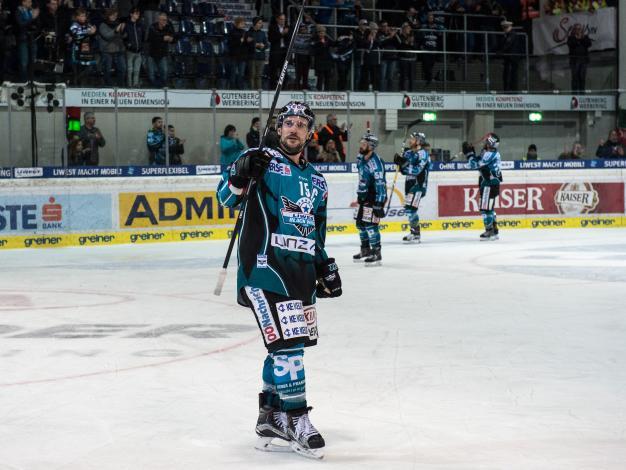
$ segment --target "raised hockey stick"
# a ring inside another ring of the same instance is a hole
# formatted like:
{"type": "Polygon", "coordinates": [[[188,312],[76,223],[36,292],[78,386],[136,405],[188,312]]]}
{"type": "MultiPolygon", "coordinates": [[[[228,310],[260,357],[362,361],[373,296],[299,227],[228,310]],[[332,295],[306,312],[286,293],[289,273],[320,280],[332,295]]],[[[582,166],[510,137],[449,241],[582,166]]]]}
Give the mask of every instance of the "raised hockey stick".
{"type": "MultiPolygon", "coordinates": [[[[388,214],[390,207],[393,194],[397,180],[400,170],[400,166],[396,164],[396,170],[394,174],[394,177],[390,193],[388,200],[387,207],[385,211],[385,216],[388,214]]],[[[409,132],[410,128],[422,122],[422,118],[419,118],[410,122],[406,125],[405,134],[403,142],[404,143],[408,137],[409,132]]]]}
{"type": "MultiPolygon", "coordinates": [[[[303,0],[290,40],[287,50],[286,57],[278,80],[273,99],[260,144],[259,148],[263,149],[265,146],[266,139],[269,132],[271,120],[274,114],[279,96],[282,89],[294,43],[295,38],[298,33],[299,27],[302,21],[306,0],[303,0]]],[[[251,188],[252,184],[252,180],[250,180],[241,203],[239,213],[230,241],[229,245],[214,291],[214,295],[219,296],[223,288],[227,273],[227,269],[237,236],[239,235],[243,221],[243,216],[251,188]]]]}

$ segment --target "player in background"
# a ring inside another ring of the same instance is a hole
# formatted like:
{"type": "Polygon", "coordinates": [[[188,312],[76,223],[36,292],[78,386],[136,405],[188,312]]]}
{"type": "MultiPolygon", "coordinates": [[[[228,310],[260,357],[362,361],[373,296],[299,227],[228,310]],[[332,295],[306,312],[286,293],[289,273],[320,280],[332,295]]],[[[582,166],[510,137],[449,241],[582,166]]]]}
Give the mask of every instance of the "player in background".
{"type": "Polygon", "coordinates": [[[424,133],[418,132],[413,132],[407,141],[408,149],[405,150],[402,155],[396,154],[394,157],[394,163],[399,166],[401,173],[406,176],[405,183],[405,209],[407,214],[411,232],[402,238],[405,243],[420,242],[421,237],[418,212],[420,200],[426,195],[427,190],[428,176],[431,162],[429,154],[423,147],[426,142],[426,137],[424,133]]]}
{"type": "Polygon", "coordinates": [[[482,214],[485,228],[485,232],[480,235],[480,241],[498,240],[499,231],[497,226],[496,213],[494,209],[496,199],[500,191],[500,184],[503,180],[501,170],[501,157],[498,151],[500,139],[495,133],[488,133],[485,139],[483,151],[481,152],[480,156],[476,156],[474,149],[469,143],[464,142],[462,151],[469,161],[470,168],[477,169],[480,173],[479,181],[480,199],[480,210],[482,214]]]}
{"type": "Polygon", "coordinates": [[[316,344],[318,338],[315,303],[317,297],[337,297],[342,294],[341,281],[335,260],[328,257],[325,248],[327,197],[327,185],[323,175],[305,160],[303,152],[312,135],[315,116],[305,102],[292,101],[281,109],[277,118],[278,146],[274,149],[249,148],[231,165],[230,175],[219,185],[218,196],[220,203],[228,207],[236,207],[243,201],[245,191],[249,188],[238,246],[239,263],[237,277],[238,303],[252,309],[268,352],[262,368],[263,389],[259,396],[259,415],[255,431],[260,438],[256,449],[268,451],[292,450],[307,457],[322,459],[325,441],[310,421],[305,389],[304,348],[316,344]],[[290,443],[281,446],[274,439],[290,443]]]}
{"type": "Polygon", "coordinates": [[[352,257],[355,262],[364,261],[366,266],[377,266],[381,264],[381,239],[378,224],[385,215],[384,207],[386,199],[386,184],[384,162],[375,152],[378,142],[378,138],[368,130],[363,136],[360,142],[359,153],[357,157],[357,167],[359,175],[359,181],[357,191],[358,208],[355,217],[361,243],[361,251],[352,257]]]}

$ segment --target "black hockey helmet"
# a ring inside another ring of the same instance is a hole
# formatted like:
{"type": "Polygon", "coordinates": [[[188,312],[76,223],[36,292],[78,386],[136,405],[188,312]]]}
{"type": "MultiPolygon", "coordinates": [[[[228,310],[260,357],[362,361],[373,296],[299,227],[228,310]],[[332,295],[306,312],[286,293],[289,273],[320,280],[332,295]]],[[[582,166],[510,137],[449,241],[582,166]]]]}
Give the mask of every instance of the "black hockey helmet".
{"type": "Polygon", "coordinates": [[[379,142],[379,138],[368,129],[361,139],[369,144],[372,150],[375,150],[379,142]]]}
{"type": "Polygon", "coordinates": [[[289,116],[298,116],[307,119],[308,123],[308,130],[312,131],[315,121],[315,115],[306,102],[298,101],[290,101],[280,109],[276,123],[277,128],[281,127],[285,118],[289,116]]]}
{"type": "Polygon", "coordinates": [[[487,135],[485,139],[484,144],[486,148],[494,149],[498,149],[498,148],[500,141],[499,137],[494,133],[492,132],[488,134],[487,135]]]}
{"type": "Polygon", "coordinates": [[[420,145],[424,145],[426,142],[426,137],[425,133],[415,131],[417,132],[412,132],[410,135],[410,137],[416,139],[417,143],[420,145]]]}

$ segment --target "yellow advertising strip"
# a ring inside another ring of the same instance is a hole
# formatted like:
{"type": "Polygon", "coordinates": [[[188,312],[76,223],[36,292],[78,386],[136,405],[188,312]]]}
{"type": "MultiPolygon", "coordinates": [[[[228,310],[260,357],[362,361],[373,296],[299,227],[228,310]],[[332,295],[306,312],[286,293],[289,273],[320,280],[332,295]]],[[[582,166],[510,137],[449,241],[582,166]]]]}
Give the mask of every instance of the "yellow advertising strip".
{"type": "Polygon", "coordinates": [[[184,192],[165,192],[119,193],[119,227],[124,228],[150,228],[212,225],[235,224],[237,212],[233,209],[225,208],[219,204],[215,191],[198,192],[200,191],[184,192]]]}
{"type": "MultiPolygon", "coordinates": [[[[228,239],[232,234],[232,226],[221,226],[219,227],[197,227],[186,229],[155,229],[111,232],[6,236],[0,236],[0,249],[39,248],[50,248],[74,246],[104,246],[120,244],[137,244],[191,241],[222,240],[228,239]]],[[[604,217],[578,217],[568,218],[564,217],[546,218],[499,218],[498,223],[501,230],[518,229],[590,228],[613,228],[626,227],[626,216],[606,216],[604,217]]],[[[431,231],[480,230],[484,228],[481,219],[445,219],[447,220],[420,221],[421,229],[431,231]]],[[[330,224],[327,228],[328,235],[341,234],[357,234],[356,224],[330,224]]],[[[407,222],[394,222],[380,224],[382,232],[399,232],[408,230],[407,222]]]]}

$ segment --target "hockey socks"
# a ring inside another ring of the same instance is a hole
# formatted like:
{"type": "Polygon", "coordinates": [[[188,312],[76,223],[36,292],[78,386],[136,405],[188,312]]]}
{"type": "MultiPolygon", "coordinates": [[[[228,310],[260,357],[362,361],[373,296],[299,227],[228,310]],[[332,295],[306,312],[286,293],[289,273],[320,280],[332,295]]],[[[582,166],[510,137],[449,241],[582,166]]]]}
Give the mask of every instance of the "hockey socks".
{"type": "Polygon", "coordinates": [[[288,349],[283,349],[272,353],[267,357],[271,357],[272,363],[272,380],[280,401],[280,407],[282,411],[288,411],[307,407],[305,387],[305,373],[303,361],[303,355],[304,351],[301,345],[301,346],[288,349]]]}

